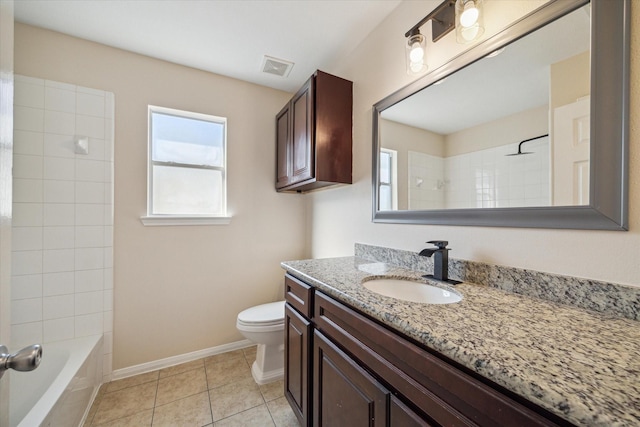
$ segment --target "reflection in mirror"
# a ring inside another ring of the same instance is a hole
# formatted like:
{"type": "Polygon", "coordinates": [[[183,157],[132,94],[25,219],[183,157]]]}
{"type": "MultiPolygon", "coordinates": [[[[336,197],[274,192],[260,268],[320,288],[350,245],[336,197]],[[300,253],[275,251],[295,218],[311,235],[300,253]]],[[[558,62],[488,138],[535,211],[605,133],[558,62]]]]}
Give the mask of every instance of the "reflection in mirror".
{"type": "Polygon", "coordinates": [[[587,4],[557,20],[381,111],[379,119],[379,211],[589,205],[590,107],[590,30],[591,6],[587,4]]]}

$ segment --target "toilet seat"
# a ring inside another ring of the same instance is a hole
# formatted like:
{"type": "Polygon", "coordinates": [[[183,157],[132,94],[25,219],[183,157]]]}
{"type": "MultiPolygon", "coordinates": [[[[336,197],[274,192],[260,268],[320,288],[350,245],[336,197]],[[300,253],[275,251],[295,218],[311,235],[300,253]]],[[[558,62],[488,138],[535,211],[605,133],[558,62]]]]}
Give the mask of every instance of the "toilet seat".
{"type": "Polygon", "coordinates": [[[279,326],[283,324],[284,320],[284,309],[285,301],[276,301],[278,302],[269,303],[256,306],[247,309],[239,313],[237,317],[237,325],[245,327],[260,327],[279,326]]]}

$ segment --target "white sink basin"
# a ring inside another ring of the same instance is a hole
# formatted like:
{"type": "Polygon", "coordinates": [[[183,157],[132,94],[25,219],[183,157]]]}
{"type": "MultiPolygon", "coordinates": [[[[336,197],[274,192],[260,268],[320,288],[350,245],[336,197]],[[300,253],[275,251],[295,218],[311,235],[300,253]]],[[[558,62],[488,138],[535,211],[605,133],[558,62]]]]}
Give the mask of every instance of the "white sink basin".
{"type": "Polygon", "coordinates": [[[462,296],[455,292],[442,288],[411,280],[390,278],[384,278],[380,279],[375,279],[363,282],[362,285],[373,292],[386,296],[406,301],[434,304],[446,304],[458,302],[462,300],[462,296]]]}

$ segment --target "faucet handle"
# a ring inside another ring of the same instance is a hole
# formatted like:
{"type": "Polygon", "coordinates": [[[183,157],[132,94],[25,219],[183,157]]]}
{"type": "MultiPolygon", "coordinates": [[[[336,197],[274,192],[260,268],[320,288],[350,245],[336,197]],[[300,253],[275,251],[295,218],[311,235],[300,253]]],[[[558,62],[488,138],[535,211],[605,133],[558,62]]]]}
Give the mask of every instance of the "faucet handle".
{"type": "Polygon", "coordinates": [[[438,249],[445,249],[449,242],[448,241],[440,240],[434,240],[426,242],[432,244],[438,247],[438,249]]]}

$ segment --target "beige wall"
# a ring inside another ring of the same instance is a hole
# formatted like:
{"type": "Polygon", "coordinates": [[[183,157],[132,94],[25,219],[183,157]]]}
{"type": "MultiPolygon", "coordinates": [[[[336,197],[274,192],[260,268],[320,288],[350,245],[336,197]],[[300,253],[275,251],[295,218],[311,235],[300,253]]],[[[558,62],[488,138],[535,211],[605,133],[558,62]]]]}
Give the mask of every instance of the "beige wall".
{"type": "Polygon", "coordinates": [[[445,146],[444,145],[444,137],[429,131],[387,120],[381,120],[380,123],[381,130],[380,135],[382,148],[392,149],[397,151],[398,210],[406,210],[408,207],[408,191],[409,169],[408,165],[409,151],[414,151],[440,157],[444,157],[445,146]]]}
{"type": "Polygon", "coordinates": [[[560,106],[575,102],[579,98],[586,96],[590,94],[590,50],[580,54],[551,65],[550,70],[550,107],[551,111],[560,106]]]}
{"type": "Polygon", "coordinates": [[[243,338],[235,329],[236,313],[247,307],[281,298],[283,273],[278,264],[283,260],[305,257],[305,196],[276,193],[274,189],[275,165],[275,115],[291,96],[287,93],[161,61],[22,24],[15,24],[15,71],[20,74],[106,90],[115,93],[115,122],[114,355],[113,368],[117,369],[233,342],[243,338]],[[146,212],[147,104],[228,117],[228,206],[233,219],[229,226],[144,227],[138,218],[146,212]]]}
{"type": "MultiPolygon", "coordinates": [[[[640,25],[632,25],[630,132],[630,195],[629,204],[630,232],[520,229],[480,227],[462,227],[415,225],[375,224],[371,222],[371,127],[372,105],[410,81],[406,74],[403,54],[404,32],[437,5],[437,1],[414,1],[402,3],[350,56],[330,70],[356,82],[354,86],[354,185],[312,195],[312,254],[315,258],[353,254],[353,243],[358,242],[416,251],[425,247],[425,241],[435,239],[447,239],[452,247],[451,257],[610,281],[640,286],[640,221],[640,84],[640,25]]],[[[491,34],[497,28],[505,25],[543,2],[521,1],[485,1],[487,34],[491,34]]],[[[428,43],[429,63],[441,63],[464,48],[455,45],[454,36],[449,35],[436,44],[428,43]]],[[[640,5],[632,1],[631,22],[640,22],[640,5]]]]}
{"type": "Polygon", "coordinates": [[[549,111],[547,105],[515,114],[447,135],[445,143],[446,151],[446,157],[517,143],[523,140],[549,133],[549,111]]]}

